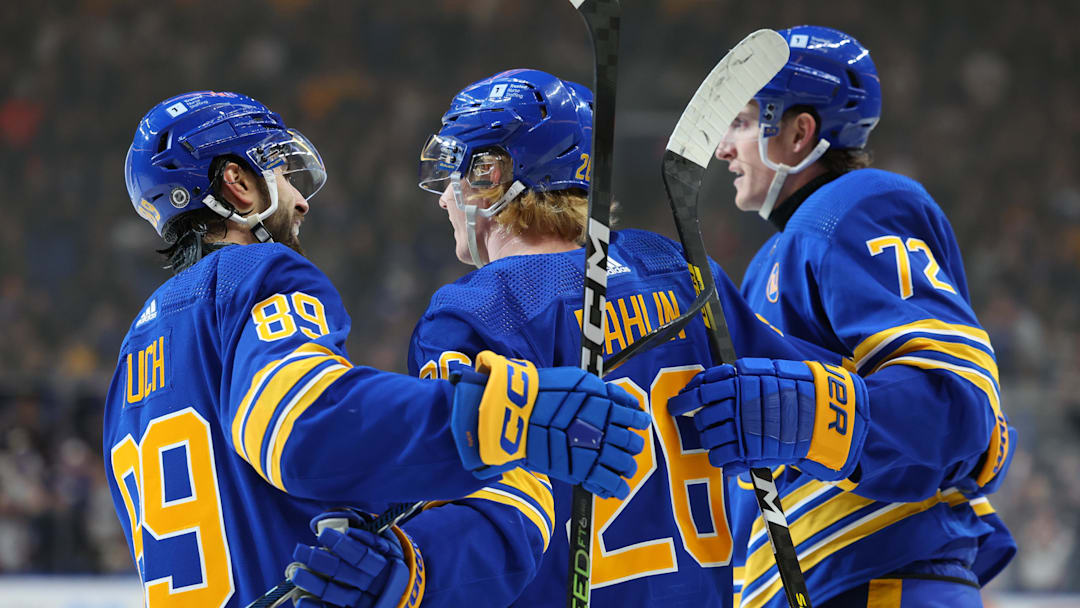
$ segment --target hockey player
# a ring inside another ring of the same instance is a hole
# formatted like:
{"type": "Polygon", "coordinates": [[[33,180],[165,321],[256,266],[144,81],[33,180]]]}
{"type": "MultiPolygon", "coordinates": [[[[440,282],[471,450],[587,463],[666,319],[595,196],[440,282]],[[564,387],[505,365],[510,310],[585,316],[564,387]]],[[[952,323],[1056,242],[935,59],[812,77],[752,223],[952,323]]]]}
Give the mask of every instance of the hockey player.
{"type": "MultiPolygon", "coordinates": [[[[326,180],[324,166],[313,144],[259,102],[235,93],[197,92],[168,99],[152,109],[140,123],[125,163],[126,182],[134,207],[167,241],[166,255],[175,274],[149,297],[123,342],[104,412],[105,465],[112,495],[142,580],[146,606],[244,606],[279,581],[296,541],[310,538],[307,522],[332,506],[347,504],[375,514],[392,502],[471,497],[431,509],[383,535],[345,531],[359,549],[342,553],[296,549],[297,557],[339,576],[333,583],[296,568],[293,579],[308,591],[307,605],[371,605],[373,597],[389,598],[390,605],[417,605],[426,585],[448,596],[472,592],[480,579],[489,595],[507,604],[533,576],[552,532],[552,496],[545,474],[582,483],[600,495],[626,495],[641,440],[627,429],[647,427],[648,417],[628,394],[574,368],[537,370],[531,363],[482,352],[475,371],[463,369],[457,383],[423,380],[352,365],[343,348],[350,323],[337,293],[324,274],[299,254],[299,229],[312,197],[326,180]]],[[[332,549],[335,529],[325,529],[318,540],[332,549]]]]}
{"type": "MultiPolygon", "coordinates": [[[[591,93],[584,87],[536,70],[510,70],[470,85],[455,96],[439,130],[422,148],[419,186],[438,195],[453,228],[457,258],[478,268],[436,292],[414,331],[410,348],[410,371],[424,378],[445,378],[458,365],[470,367],[480,352],[491,348],[546,365],[570,365],[579,363],[584,252],[580,245],[585,224],[590,173],[591,93]]],[[[732,600],[731,545],[723,479],[693,442],[693,430],[667,413],[666,402],[710,360],[703,324],[697,320],[670,341],[634,358],[607,378],[628,391],[654,416],[651,428],[640,432],[645,444],[626,500],[600,499],[595,502],[591,599],[596,606],[730,606],[732,600]]],[[[606,352],[615,354],[681,312],[695,297],[679,245],[661,236],[636,229],[612,233],[608,266],[606,352]]],[[[566,602],[571,485],[555,482],[555,532],[538,574],[513,606],[557,606],[566,602]]],[[[725,275],[713,265],[736,346],[745,352],[784,358],[804,358],[767,325],[756,319],[725,275]]],[[[429,593],[432,606],[445,606],[429,593]]]]}
{"type": "MultiPolygon", "coordinates": [[[[770,431],[747,425],[747,415],[756,416],[763,396],[779,400],[785,417],[793,413],[795,396],[784,388],[801,386],[805,372],[765,361],[712,368],[669,404],[673,413],[700,410],[693,418],[713,464],[729,470],[773,465],[794,542],[815,606],[981,606],[978,588],[1003,568],[1015,551],[1012,539],[982,494],[991,492],[1003,478],[1016,439],[1001,408],[994,350],[971,309],[961,257],[951,227],[938,206],[920,184],[897,174],[871,169],[864,146],[881,113],[879,78],[866,48],[845,33],[822,27],[802,26],[783,31],[791,50],[789,62],[738,115],[715,153],[735,173],[736,207],[757,212],[779,231],[761,247],[748,269],[741,290],[753,310],[785,333],[845,355],[856,385],[864,385],[873,423],[861,452],[846,454],[850,467],[840,475],[800,462],[808,451],[799,424],[822,425],[843,433],[843,387],[817,398],[836,406],[837,415],[814,420],[781,417],[770,431]],[[787,433],[790,440],[769,454],[760,447],[787,433]],[[763,370],[774,370],[780,381],[760,382],[763,370]]],[[[786,606],[750,486],[742,479],[732,486],[736,546],[736,585],[743,607],[786,606]]]]}

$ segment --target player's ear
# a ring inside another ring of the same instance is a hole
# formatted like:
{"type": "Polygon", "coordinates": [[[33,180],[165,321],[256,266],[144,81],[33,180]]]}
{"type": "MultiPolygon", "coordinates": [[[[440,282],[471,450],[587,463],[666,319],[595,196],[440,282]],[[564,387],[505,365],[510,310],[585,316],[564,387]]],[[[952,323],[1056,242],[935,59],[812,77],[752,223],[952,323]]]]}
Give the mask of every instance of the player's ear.
{"type": "Polygon", "coordinates": [[[259,178],[252,172],[233,161],[229,161],[222,170],[221,189],[222,196],[242,215],[258,208],[262,195],[257,181],[259,178]]]}
{"type": "Polygon", "coordinates": [[[795,118],[792,124],[792,151],[796,153],[800,153],[808,150],[816,144],[814,137],[817,127],[817,121],[811,113],[807,112],[800,112],[795,118]]]}

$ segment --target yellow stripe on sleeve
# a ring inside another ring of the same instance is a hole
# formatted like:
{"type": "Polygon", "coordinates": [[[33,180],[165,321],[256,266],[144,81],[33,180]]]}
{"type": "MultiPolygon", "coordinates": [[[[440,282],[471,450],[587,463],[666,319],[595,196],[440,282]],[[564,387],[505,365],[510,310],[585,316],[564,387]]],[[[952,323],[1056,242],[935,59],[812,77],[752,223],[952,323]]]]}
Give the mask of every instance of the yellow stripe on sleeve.
{"type": "Polygon", "coordinates": [[[546,475],[536,474],[520,469],[514,469],[502,475],[501,481],[529,495],[542,507],[549,521],[555,522],[554,501],[551,486],[546,475]]]}
{"type": "MultiPolygon", "coordinates": [[[[823,493],[832,489],[832,484],[815,480],[809,480],[801,486],[791,491],[781,498],[782,509],[791,518],[790,514],[797,510],[805,503],[818,497],[823,493]]],[[[756,542],[756,536],[765,533],[764,524],[764,519],[759,517],[752,524],[750,545],[756,542]]],[[[753,490],[753,486],[743,487],[740,478],[740,487],[747,490],[753,490]]],[[[775,473],[774,478],[778,477],[780,473],[775,473]]],[[[789,522],[794,520],[789,518],[789,522]]]]}
{"type": "Polygon", "coordinates": [[[281,457],[295,422],[314,401],[335,381],[349,370],[351,366],[337,364],[329,367],[322,371],[314,378],[298,393],[294,397],[279,416],[271,437],[269,444],[271,448],[267,458],[266,469],[269,473],[268,482],[286,492],[281,472],[281,457]]]}
{"type": "Polygon", "coordinates": [[[493,488],[485,488],[470,494],[465,498],[476,498],[488,500],[516,508],[522,513],[540,530],[543,540],[543,545],[545,552],[549,544],[552,531],[547,525],[543,518],[533,505],[513,494],[493,488]]]}
{"type": "Polygon", "coordinates": [[[249,410],[254,397],[259,391],[268,375],[282,363],[282,360],[276,360],[269,363],[255,374],[250,387],[234,416],[232,427],[232,433],[233,445],[238,454],[246,460],[248,459],[242,440],[243,423],[249,410]]]}
{"type": "Polygon", "coordinates": [[[281,366],[292,360],[302,357],[318,354],[333,355],[330,350],[318,344],[309,342],[302,345],[281,359],[272,361],[262,368],[254,375],[249,389],[237,410],[232,422],[232,436],[234,448],[244,459],[249,460],[244,448],[243,439],[244,422],[253,400],[265,384],[266,380],[281,366]]]}
{"type": "Polygon", "coordinates": [[[947,323],[936,319],[925,319],[904,325],[883,330],[872,335],[861,342],[854,350],[854,359],[857,367],[861,367],[864,361],[873,357],[895,340],[911,333],[926,333],[963,338],[977,343],[985,347],[988,352],[993,353],[988,334],[982,328],[964,325],[947,323]]]}
{"type": "Polygon", "coordinates": [[[982,517],[996,512],[994,508],[986,497],[980,497],[969,500],[969,504],[977,516],[982,517]]]}
{"type": "MultiPolygon", "coordinates": [[[[262,444],[268,430],[273,429],[273,414],[281,402],[297,383],[316,367],[328,361],[334,361],[346,365],[350,365],[345,359],[332,353],[329,349],[314,343],[307,343],[282,360],[282,364],[271,371],[264,380],[265,386],[255,400],[241,432],[243,449],[241,453],[263,478],[269,480],[263,464],[262,444]],[[301,354],[316,354],[323,355],[299,358],[301,354]],[[296,356],[295,360],[285,362],[296,356]]],[[[254,385],[252,391],[258,392],[254,385]]]]}
{"type": "MultiPolygon", "coordinates": [[[[956,490],[948,490],[921,502],[911,503],[892,503],[870,513],[843,527],[811,546],[797,551],[799,561],[804,571],[808,571],[830,555],[868,536],[910,516],[923,512],[941,503],[958,504],[966,499],[956,490]]],[[[759,608],[783,588],[778,574],[774,574],[762,585],[750,592],[746,592],[746,586],[763,576],[775,562],[770,547],[766,543],[747,558],[742,599],[742,608],[759,608]]],[[[821,509],[837,501],[830,509],[839,515],[818,517],[817,525],[827,525],[841,517],[854,512],[855,501],[848,497],[861,498],[851,494],[842,494],[817,508],[821,509]]],[[[790,525],[792,539],[796,547],[822,528],[799,524],[812,522],[805,516],[790,525]]]]}
{"type": "Polygon", "coordinates": [[[994,358],[983,350],[960,343],[934,340],[926,337],[916,337],[910,339],[890,353],[890,358],[881,362],[871,370],[867,370],[863,375],[867,376],[879,370],[890,360],[919,351],[928,351],[942,353],[973,364],[990,374],[996,383],[999,383],[998,367],[994,358]]]}

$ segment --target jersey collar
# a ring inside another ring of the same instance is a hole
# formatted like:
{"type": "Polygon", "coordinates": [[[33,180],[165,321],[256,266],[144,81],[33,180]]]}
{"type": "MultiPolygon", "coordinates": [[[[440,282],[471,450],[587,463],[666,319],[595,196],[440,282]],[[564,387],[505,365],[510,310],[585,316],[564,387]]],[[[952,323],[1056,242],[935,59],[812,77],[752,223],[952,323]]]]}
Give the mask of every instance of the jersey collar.
{"type": "Polygon", "coordinates": [[[769,217],[769,222],[773,224],[779,231],[783,231],[787,222],[801,204],[812,194],[822,186],[840,176],[838,173],[826,172],[812,180],[797,190],[775,207],[769,217]]]}

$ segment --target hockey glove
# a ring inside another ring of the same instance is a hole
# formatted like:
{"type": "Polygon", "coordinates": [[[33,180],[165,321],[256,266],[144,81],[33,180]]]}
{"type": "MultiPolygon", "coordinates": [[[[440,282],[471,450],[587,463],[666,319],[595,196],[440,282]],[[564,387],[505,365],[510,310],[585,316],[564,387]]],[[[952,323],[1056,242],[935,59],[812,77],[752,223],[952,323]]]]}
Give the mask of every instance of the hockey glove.
{"type": "Polygon", "coordinates": [[[644,447],[643,439],[629,428],[646,429],[651,420],[630,395],[617,386],[606,384],[596,376],[577,368],[566,367],[538,369],[528,361],[506,358],[489,351],[478,354],[475,371],[459,368],[449,377],[455,388],[451,427],[463,465],[480,478],[490,478],[518,466],[573,484],[580,484],[597,496],[625,498],[630,490],[624,478],[631,478],[636,469],[634,458],[644,447]]]}
{"type": "Polygon", "coordinates": [[[318,546],[297,544],[293,554],[294,562],[286,569],[286,578],[303,591],[295,603],[296,608],[411,608],[419,605],[423,596],[425,579],[424,563],[418,547],[397,525],[378,535],[361,527],[371,519],[369,515],[346,509],[326,512],[311,520],[312,531],[317,534],[318,546]]]}
{"type": "Polygon", "coordinates": [[[848,478],[855,470],[868,429],[869,411],[867,392],[862,378],[839,367],[812,362],[747,358],[737,360],[734,366],[725,364],[709,369],[695,377],[679,394],[668,401],[668,408],[672,415],[691,414],[712,465],[735,474],[751,468],[789,464],[822,481],[834,481],[848,478]]]}

